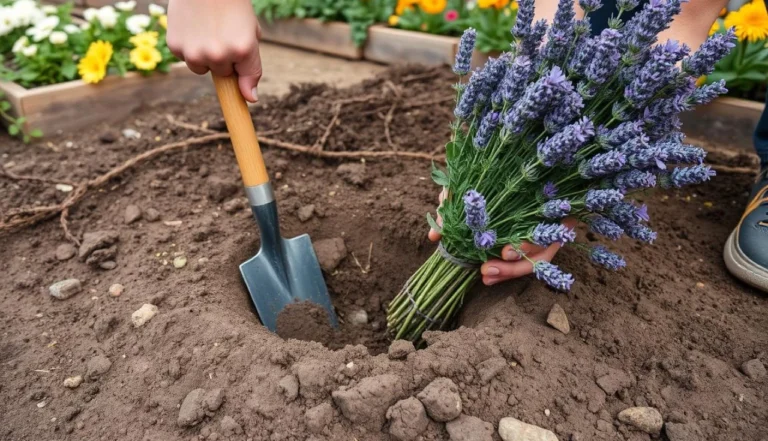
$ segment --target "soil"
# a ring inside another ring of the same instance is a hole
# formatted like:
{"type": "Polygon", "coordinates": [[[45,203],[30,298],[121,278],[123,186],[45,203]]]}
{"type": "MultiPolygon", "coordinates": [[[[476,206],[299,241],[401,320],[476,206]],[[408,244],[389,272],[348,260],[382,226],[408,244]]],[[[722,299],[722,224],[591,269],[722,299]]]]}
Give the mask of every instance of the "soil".
{"type": "MultiPolygon", "coordinates": [[[[528,278],[489,288],[477,287],[469,297],[454,331],[425,333],[427,348],[413,351],[398,341],[388,355],[384,308],[406,279],[434,250],[426,239],[425,212],[434,209],[438,193],[429,179],[430,161],[415,159],[365,161],[321,159],[267,147],[264,156],[274,178],[284,237],[309,233],[315,241],[340,238],[345,246],[326,258],[326,280],[342,324],[327,344],[278,337],[259,325],[237,267],[258,250],[258,233],[239,189],[239,176],[229,143],[220,142],[168,153],[114,178],[69,210],[69,228],[79,240],[88,234],[86,248],[71,249],[56,218],[0,237],[0,416],[1,440],[373,440],[408,439],[498,439],[498,421],[507,416],[553,431],[561,441],[650,440],[651,436],[619,421],[618,413],[633,406],[658,408],[666,424],[661,437],[671,441],[764,441],[768,426],[768,381],[759,366],[768,362],[768,297],[731,278],[721,259],[722,248],[747,201],[752,175],[726,172],[700,188],[649,193],[646,197],[660,238],[655,246],[616,243],[630,265],[618,274],[592,267],[577,250],[563,250],[556,261],[574,273],[578,281],[570,295],[557,294],[528,278]],[[571,331],[566,335],[546,324],[548,314],[556,302],[567,315],[571,331]],[[68,279],[66,297],[51,297],[48,286],[68,279]],[[462,416],[447,423],[444,409],[455,408],[458,393],[462,416]]],[[[273,138],[336,152],[378,151],[435,152],[449,137],[451,76],[441,71],[412,67],[395,69],[355,87],[340,90],[321,85],[301,85],[281,100],[264,98],[253,114],[258,129],[273,138]],[[344,100],[336,124],[322,142],[339,100],[344,100]]],[[[170,123],[164,115],[215,130],[224,129],[214,98],[189,105],[147,109],[120,127],[100,127],[27,147],[3,136],[0,145],[3,165],[14,174],[44,176],[66,183],[91,179],[149,148],[199,135],[170,123]],[[123,139],[119,131],[129,127],[142,133],[141,139],[123,139]]],[[[52,183],[0,177],[0,212],[5,220],[15,207],[57,205],[67,196],[52,183]]],[[[324,340],[314,331],[294,337],[324,340]]]]}

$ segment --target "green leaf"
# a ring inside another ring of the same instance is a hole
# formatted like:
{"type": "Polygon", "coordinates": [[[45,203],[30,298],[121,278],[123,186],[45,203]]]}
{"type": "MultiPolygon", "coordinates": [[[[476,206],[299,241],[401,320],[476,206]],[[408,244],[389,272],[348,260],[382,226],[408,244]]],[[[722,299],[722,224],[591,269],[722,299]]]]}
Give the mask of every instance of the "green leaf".
{"type": "Polygon", "coordinates": [[[40,138],[43,136],[43,132],[39,129],[33,129],[28,135],[34,138],[40,138]]]}
{"type": "Polygon", "coordinates": [[[739,78],[755,81],[761,82],[766,80],[768,76],[765,72],[754,70],[749,71],[739,75],[739,78]]]}
{"type": "Polygon", "coordinates": [[[707,76],[707,83],[713,83],[724,79],[727,83],[732,81],[739,77],[736,72],[729,72],[717,71],[707,76]]]}
{"type": "Polygon", "coordinates": [[[20,79],[23,81],[31,82],[36,80],[39,76],[38,72],[26,70],[27,71],[24,71],[20,72],[20,79]]]}
{"type": "Polygon", "coordinates": [[[25,117],[18,117],[20,118],[16,119],[15,124],[20,125],[24,124],[27,120],[27,118],[25,117]]]}
{"type": "Polygon", "coordinates": [[[20,132],[19,128],[16,124],[12,124],[8,126],[8,133],[13,136],[15,136],[20,132]]]}
{"type": "Polygon", "coordinates": [[[449,179],[447,175],[444,171],[439,169],[433,162],[432,166],[431,177],[434,182],[439,185],[446,188],[449,184],[449,179]]]}
{"type": "Polygon", "coordinates": [[[77,66],[72,62],[68,62],[63,64],[61,69],[61,73],[65,78],[70,80],[74,79],[77,73],[77,66]]]}
{"type": "Polygon", "coordinates": [[[9,102],[5,101],[0,101],[0,110],[5,111],[6,111],[10,110],[11,106],[11,105],[9,102]]]}
{"type": "Polygon", "coordinates": [[[30,142],[31,139],[29,135],[28,134],[24,134],[22,138],[22,139],[25,144],[30,142]]]}
{"type": "Polygon", "coordinates": [[[432,229],[441,234],[442,234],[442,227],[440,227],[432,216],[431,213],[427,213],[426,217],[428,223],[432,229]]]}

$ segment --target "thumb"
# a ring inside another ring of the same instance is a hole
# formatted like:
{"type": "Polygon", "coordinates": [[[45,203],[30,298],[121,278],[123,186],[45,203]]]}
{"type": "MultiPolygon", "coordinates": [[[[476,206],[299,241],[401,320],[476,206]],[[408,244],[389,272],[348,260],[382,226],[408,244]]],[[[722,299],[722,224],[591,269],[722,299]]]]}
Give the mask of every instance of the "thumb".
{"type": "Polygon", "coordinates": [[[238,75],[239,88],[241,93],[246,100],[252,103],[258,102],[257,87],[262,76],[262,64],[258,44],[255,49],[244,59],[240,62],[235,64],[234,68],[238,75]]]}

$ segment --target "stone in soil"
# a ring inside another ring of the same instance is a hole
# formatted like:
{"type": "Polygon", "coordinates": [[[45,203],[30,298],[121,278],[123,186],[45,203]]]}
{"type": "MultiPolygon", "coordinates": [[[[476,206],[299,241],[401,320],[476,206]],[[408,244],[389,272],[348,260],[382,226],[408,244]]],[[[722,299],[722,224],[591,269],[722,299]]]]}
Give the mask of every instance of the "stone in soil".
{"type": "Polygon", "coordinates": [[[140,139],[141,137],[141,133],[134,129],[130,128],[125,128],[127,129],[122,130],[122,135],[127,139],[140,139]]]}
{"type": "Polygon", "coordinates": [[[606,394],[610,396],[623,389],[630,387],[632,384],[632,378],[625,372],[620,370],[609,368],[608,373],[599,377],[596,381],[598,385],[606,394]]]}
{"type": "Polygon", "coordinates": [[[364,163],[346,163],[338,166],[336,173],[346,182],[352,185],[363,187],[369,180],[366,174],[366,168],[364,163]]]}
{"type": "Polygon", "coordinates": [[[215,202],[220,203],[234,195],[239,189],[239,187],[232,180],[215,176],[210,176],[206,181],[206,185],[208,189],[208,197],[215,202]]]}
{"type": "Polygon", "coordinates": [[[142,218],[142,212],[140,208],[136,205],[128,205],[125,209],[124,216],[124,220],[125,224],[130,224],[134,223],[138,221],[142,218]]]}
{"type": "Polygon", "coordinates": [[[153,318],[158,312],[157,306],[150,304],[144,304],[141,308],[132,313],[131,318],[134,327],[140,327],[153,318]]]}
{"type": "Polygon", "coordinates": [[[652,435],[656,435],[660,434],[663,424],[663,419],[661,414],[657,409],[649,407],[633,407],[621,411],[618,415],[618,420],[624,423],[632,426],[644,432],[652,435]]]}
{"type": "Polygon", "coordinates": [[[387,410],[386,416],[390,423],[389,432],[392,436],[401,441],[411,441],[417,439],[426,429],[429,423],[425,408],[419,400],[413,397],[399,401],[387,410]]]}
{"type": "Polygon", "coordinates": [[[203,405],[204,409],[208,411],[213,412],[217,411],[222,405],[224,401],[225,397],[224,392],[221,388],[217,388],[206,392],[203,398],[203,405]]]}
{"type": "Polygon", "coordinates": [[[298,395],[299,389],[299,383],[297,378],[293,375],[287,375],[279,381],[278,386],[281,391],[287,400],[290,402],[296,399],[298,395]]]}
{"type": "Polygon", "coordinates": [[[243,209],[248,205],[248,199],[240,197],[236,197],[225,202],[222,206],[223,210],[228,213],[234,213],[243,209]]]}
{"type": "Polygon", "coordinates": [[[178,256],[174,258],[173,263],[174,268],[179,269],[183,268],[186,266],[187,262],[187,258],[184,256],[178,256]]]}
{"type": "Polygon", "coordinates": [[[314,216],[315,210],[315,205],[311,204],[304,206],[300,207],[297,211],[297,216],[301,222],[306,222],[310,220],[314,216]]]}
{"type": "Polygon", "coordinates": [[[118,297],[122,294],[124,290],[124,286],[118,283],[111,285],[108,291],[111,296],[114,297],[118,297]]]}
{"type": "Polygon", "coordinates": [[[486,384],[500,373],[503,369],[507,367],[507,361],[502,357],[493,357],[482,362],[476,366],[476,368],[482,384],[486,384]]]}
{"type": "Polygon", "coordinates": [[[85,233],[84,235],[78,253],[80,259],[85,260],[96,250],[110,247],[119,240],[119,236],[117,232],[113,231],[95,231],[97,232],[85,233]]]}
{"type": "Polygon", "coordinates": [[[466,415],[462,415],[457,418],[447,423],[446,428],[450,437],[450,441],[493,441],[494,428],[492,424],[484,421],[476,417],[466,415]]]}
{"type": "Polygon", "coordinates": [[[205,389],[194,389],[186,395],[180,407],[177,422],[180,427],[191,427],[201,422],[206,414],[203,406],[203,402],[205,395],[205,389]]]}
{"type": "Polygon", "coordinates": [[[352,310],[347,316],[348,323],[358,326],[366,325],[368,322],[368,315],[366,311],[362,309],[352,310]]]}
{"type": "Polygon", "coordinates": [[[372,430],[380,430],[385,422],[386,412],[390,406],[399,400],[403,394],[402,386],[398,377],[392,373],[365,378],[356,385],[348,389],[342,390],[337,390],[332,393],[333,400],[347,419],[356,424],[364,426],[372,430]]]}
{"type": "Polygon", "coordinates": [[[305,423],[309,431],[316,434],[322,433],[325,428],[330,424],[333,419],[333,408],[331,404],[327,402],[325,402],[307,410],[305,414],[305,423]]]}
{"type": "Polygon", "coordinates": [[[694,423],[685,424],[671,423],[667,423],[664,427],[665,433],[669,441],[703,441],[704,439],[702,432],[698,425],[694,423]]]}
{"type": "Polygon", "coordinates": [[[73,296],[78,293],[82,290],[81,282],[77,279],[68,279],[66,280],[60,281],[53,284],[49,287],[49,292],[51,296],[59,300],[65,300],[73,296]]]}
{"type": "Polygon", "coordinates": [[[94,268],[112,269],[115,267],[108,263],[109,262],[113,263],[117,255],[117,246],[113,246],[108,247],[95,250],[90,254],[86,260],[86,264],[94,268]],[[107,264],[107,267],[104,267],[104,264],[107,264]]]}
{"type": "Polygon", "coordinates": [[[148,208],[144,214],[144,219],[148,222],[156,222],[160,220],[161,216],[159,211],[153,208],[148,208]]]}
{"type": "Polygon", "coordinates": [[[239,435],[243,433],[243,430],[240,424],[239,424],[230,416],[228,415],[223,417],[220,423],[220,430],[221,434],[225,437],[231,437],[235,435],[239,435]]]}
{"type": "Polygon", "coordinates": [[[458,387],[453,381],[447,378],[442,377],[434,380],[419,393],[417,397],[424,405],[429,416],[436,421],[441,422],[445,422],[450,421],[458,417],[462,411],[462,402],[458,387]]]}
{"type": "Polygon", "coordinates": [[[568,319],[565,312],[561,306],[557,304],[554,304],[549,313],[547,319],[547,323],[551,325],[551,326],[564,334],[568,334],[570,331],[570,327],[568,319]]]}
{"type": "Polygon", "coordinates": [[[319,240],[313,243],[313,246],[317,255],[319,263],[322,269],[328,273],[333,272],[347,255],[347,249],[343,238],[336,238],[319,240]]]}
{"type": "Polygon", "coordinates": [[[414,344],[410,341],[406,340],[394,340],[390,345],[388,351],[388,357],[393,360],[404,359],[411,353],[416,351],[414,344]]]}
{"type": "Polygon", "coordinates": [[[517,419],[510,417],[500,419],[498,432],[503,441],[558,441],[558,437],[552,432],[543,428],[525,423],[517,419]]]}
{"type": "Polygon", "coordinates": [[[753,359],[743,363],[741,367],[741,371],[748,377],[752,380],[759,381],[766,377],[767,374],[766,369],[762,362],[758,359],[753,359]]]}
{"type": "Polygon", "coordinates": [[[65,261],[70,259],[77,254],[77,250],[73,245],[68,243],[64,243],[59,245],[56,249],[55,254],[56,259],[60,261],[65,261]]]}
{"type": "Polygon", "coordinates": [[[100,355],[92,358],[88,361],[87,365],[86,376],[88,379],[95,380],[107,373],[111,369],[112,363],[106,356],[100,355]]]}
{"type": "Polygon", "coordinates": [[[83,381],[83,377],[79,375],[77,376],[69,377],[64,380],[63,383],[64,386],[71,389],[74,389],[80,386],[80,385],[83,381]]]}

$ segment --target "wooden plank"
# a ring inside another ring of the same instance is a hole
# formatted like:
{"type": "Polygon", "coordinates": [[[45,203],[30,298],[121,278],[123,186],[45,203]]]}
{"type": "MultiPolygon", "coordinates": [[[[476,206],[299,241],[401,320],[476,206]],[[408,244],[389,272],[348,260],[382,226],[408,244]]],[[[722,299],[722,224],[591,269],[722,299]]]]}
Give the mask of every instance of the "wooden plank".
{"type": "Polygon", "coordinates": [[[350,59],[358,60],[362,58],[362,48],[356,47],[352,39],[351,30],[349,24],[338,22],[322,22],[316,19],[288,19],[286,20],[277,20],[271,23],[262,19],[262,40],[267,41],[319,52],[338,56],[350,59]]]}
{"type": "Polygon", "coordinates": [[[368,39],[364,51],[364,58],[370,60],[388,64],[409,63],[419,63],[427,65],[439,65],[452,64],[459,38],[436,35],[390,28],[383,25],[375,25],[369,28],[368,39]]]}
{"type": "Polygon", "coordinates": [[[80,80],[26,90],[21,95],[20,102],[16,108],[16,115],[26,115],[28,127],[41,129],[47,136],[60,132],[70,132],[101,123],[115,123],[124,119],[138,108],[170,101],[188,101],[213,90],[209,76],[198,76],[190,72],[184,63],[175,63],[168,74],[157,73],[147,77],[133,72],[129,73],[124,77],[110,76],[97,85],[89,85],[80,80]]]}
{"type": "MultiPolygon", "coordinates": [[[[0,82],[0,89],[3,93],[4,97],[3,98],[11,104],[11,108],[9,114],[14,116],[18,116],[22,114],[22,101],[23,97],[27,92],[27,90],[17,84],[10,82],[0,82]]],[[[3,120],[3,125],[7,125],[7,122],[3,120]]]]}
{"type": "Polygon", "coordinates": [[[690,136],[706,140],[710,143],[726,146],[748,153],[754,153],[753,134],[765,107],[764,103],[729,97],[722,97],[705,106],[700,106],[692,111],[681,114],[684,132],[690,136]]]}

